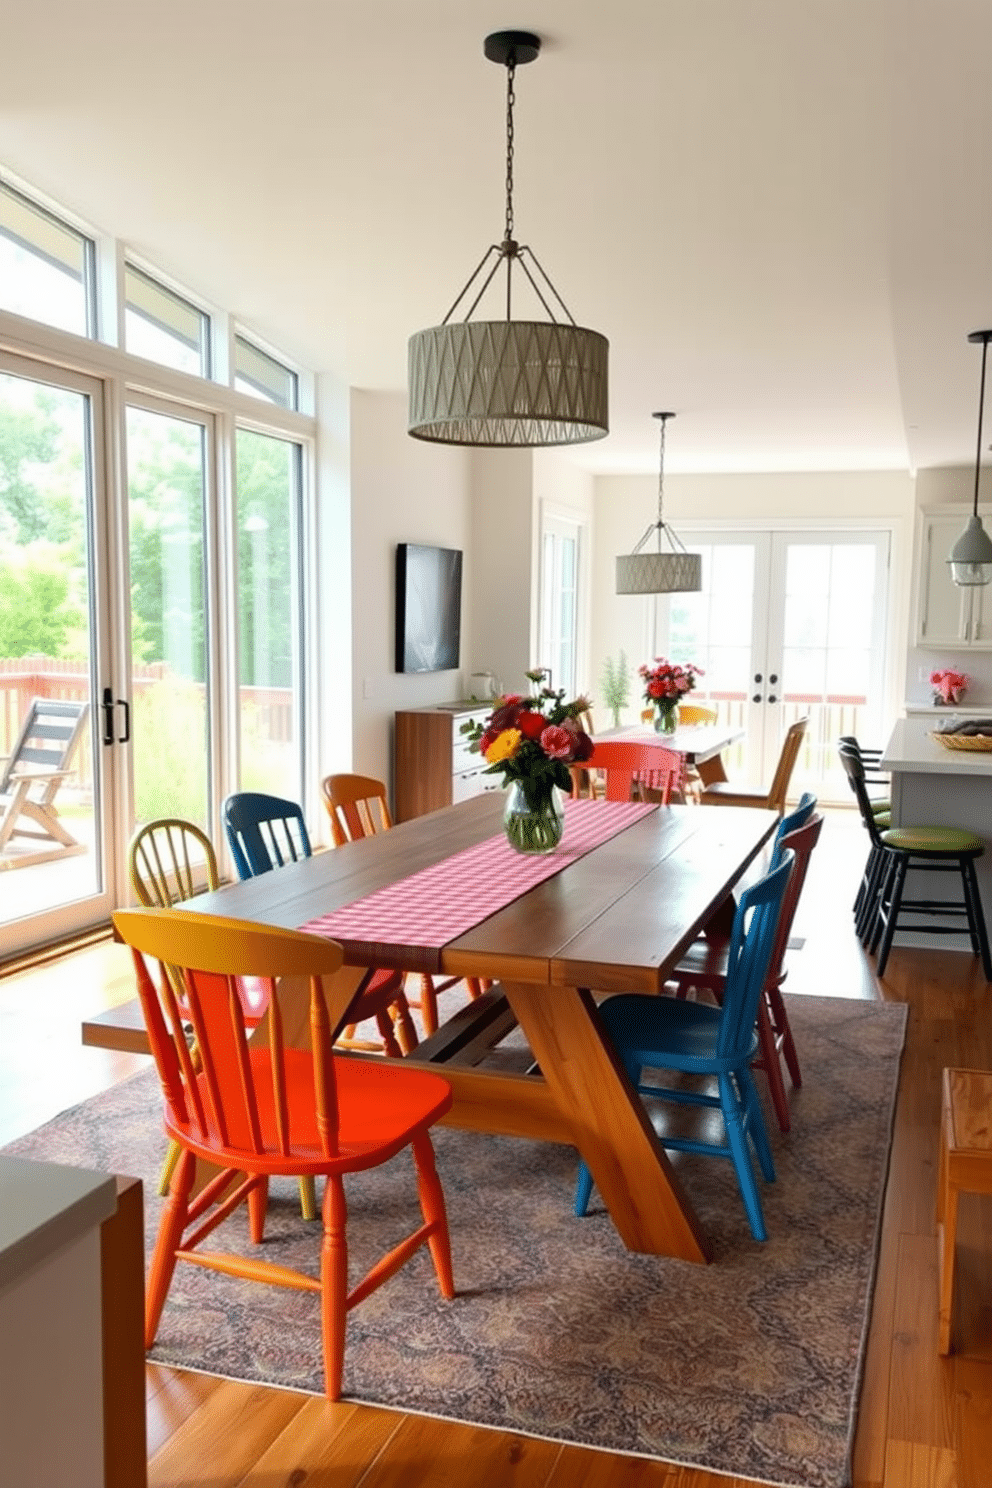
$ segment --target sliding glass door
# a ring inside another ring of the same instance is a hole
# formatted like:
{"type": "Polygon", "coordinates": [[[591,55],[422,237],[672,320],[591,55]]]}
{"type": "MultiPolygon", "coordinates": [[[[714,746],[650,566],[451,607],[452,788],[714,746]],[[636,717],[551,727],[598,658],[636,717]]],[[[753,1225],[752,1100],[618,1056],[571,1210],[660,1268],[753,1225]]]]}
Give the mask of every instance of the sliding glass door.
{"type": "Polygon", "coordinates": [[[113,897],[112,803],[116,795],[115,752],[103,744],[105,715],[100,708],[101,685],[110,679],[112,662],[108,626],[107,535],[94,495],[104,475],[102,386],[98,381],[0,356],[0,803],[0,937],[8,955],[108,917],[113,897]]]}
{"type": "Polygon", "coordinates": [[[0,958],[102,922],[130,897],[126,849],[136,826],[163,816],[190,819],[208,831],[224,864],[219,808],[226,794],[244,786],[302,799],[304,736],[302,529],[303,446],[299,441],[225,423],[228,457],[222,458],[217,414],[137,395],[123,401],[119,462],[104,458],[105,384],[9,358],[0,359],[0,754],[18,755],[0,796],[0,958]],[[56,717],[37,717],[30,736],[21,737],[40,706],[56,717]],[[54,757],[62,739],[67,757],[54,757]]]}

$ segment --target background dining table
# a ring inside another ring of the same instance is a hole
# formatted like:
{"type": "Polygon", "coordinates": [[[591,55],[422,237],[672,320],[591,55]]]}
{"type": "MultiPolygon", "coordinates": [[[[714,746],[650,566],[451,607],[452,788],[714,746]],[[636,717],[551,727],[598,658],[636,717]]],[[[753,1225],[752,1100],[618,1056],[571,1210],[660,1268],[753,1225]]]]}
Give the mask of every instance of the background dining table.
{"type": "MultiPolygon", "coordinates": [[[[352,939],[338,934],[347,963],[328,993],[332,1021],[343,1027],[364,966],[478,977],[496,982],[478,1016],[481,1021],[503,997],[532,1050],[537,1069],[523,1075],[484,1067],[484,1039],[450,1038],[445,1025],[408,1058],[430,1059],[451,1083],[455,1099],[447,1123],[469,1129],[575,1144],[587,1162],[614,1222],[628,1249],[706,1262],[710,1252],[698,1218],[596,1013],[597,996],[617,992],[662,993],[668,975],[692,940],[715,922],[726,926],[735,884],[771,837],[778,820],[773,812],[735,808],[641,807],[625,829],[573,860],[568,853],[570,812],[603,810],[599,802],[568,802],[561,852],[566,866],[441,946],[418,938],[416,912],[401,935],[352,939]]],[[[387,888],[491,839],[492,872],[499,873],[500,854],[510,852],[501,834],[502,795],[487,793],[365,839],[190,900],[180,908],[296,929],[387,888]]],[[[305,1040],[307,989],[300,987],[295,1019],[301,1042],[305,1040]]],[[[424,902],[420,918],[430,920],[431,904],[424,902]]],[[[563,1218],[572,1197],[563,1193],[563,1218]]],[[[383,1057],[349,1052],[348,1058],[383,1057]]]]}
{"type": "Polygon", "coordinates": [[[696,725],[678,728],[672,733],[658,733],[649,723],[617,729],[599,731],[593,741],[625,740],[656,745],[683,754],[687,764],[697,764],[711,760],[745,736],[743,727],[719,723],[696,725]]]}

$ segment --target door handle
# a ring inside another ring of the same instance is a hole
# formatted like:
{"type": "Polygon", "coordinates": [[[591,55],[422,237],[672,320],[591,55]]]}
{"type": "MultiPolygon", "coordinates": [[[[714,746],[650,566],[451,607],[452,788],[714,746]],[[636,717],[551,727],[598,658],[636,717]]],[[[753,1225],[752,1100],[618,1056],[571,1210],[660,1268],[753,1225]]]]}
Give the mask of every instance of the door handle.
{"type": "Polygon", "coordinates": [[[762,701],[762,697],[760,693],[757,693],[752,696],[752,703],[759,703],[762,701]]]}
{"type": "Polygon", "coordinates": [[[102,700],[100,706],[104,716],[104,721],[102,742],[106,746],[116,743],[126,743],[130,741],[130,710],[129,703],[124,699],[114,699],[111,687],[105,687],[102,692],[102,700]],[[124,709],[124,732],[115,739],[114,728],[114,709],[119,706],[124,709]]]}
{"type": "Polygon", "coordinates": [[[776,703],[778,700],[776,695],[772,694],[768,697],[767,701],[772,704],[776,703]]]}
{"type": "Polygon", "coordinates": [[[769,682],[773,685],[777,683],[778,679],[777,674],[772,673],[769,677],[769,682]]]}

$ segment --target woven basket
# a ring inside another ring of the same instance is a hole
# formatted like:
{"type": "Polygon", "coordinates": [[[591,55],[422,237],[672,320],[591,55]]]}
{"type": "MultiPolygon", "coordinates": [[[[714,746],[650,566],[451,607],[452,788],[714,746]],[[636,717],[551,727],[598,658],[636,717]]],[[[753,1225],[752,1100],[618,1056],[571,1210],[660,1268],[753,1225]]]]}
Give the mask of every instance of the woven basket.
{"type": "Polygon", "coordinates": [[[945,733],[934,731],[930,735],[947,749],[974,752],[992,752],[992,734],[986,735],[968,735],[945,733]]]}

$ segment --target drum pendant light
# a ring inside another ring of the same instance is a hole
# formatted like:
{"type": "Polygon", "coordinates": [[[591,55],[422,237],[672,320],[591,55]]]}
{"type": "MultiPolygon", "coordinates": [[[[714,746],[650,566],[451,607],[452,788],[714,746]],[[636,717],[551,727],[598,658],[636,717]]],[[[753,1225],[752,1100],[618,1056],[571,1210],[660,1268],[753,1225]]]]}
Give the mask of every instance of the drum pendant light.
{"type": "Polygon", "coordinates": [[[621,594],[642,594],[684,592],[699,592],[702,587],[702,555],[689,553],[672,528],[663,519],[664,460],[666,422],[676,416],[670,412],[657,412],[652,415],[660,421],[660,442],[657,520],[648,527],[631,554],[616,557],[616,593],[621,594]],[[656,534],[656,551],[641,551],[653,533],[656,534]],[[668,550],[663,546],[667,538],[668,550]]]}
{"type": "Polygon", "coordinates": [[[968,342],[982,344],[982,362],[978,418],[978,429],[973,499],[973,512],[963,533],[954,546],[948,559],[951,577],[955,585],[962,587],[977,587],[987,585],[992,579],[992,539],[985,531],[978,513],[978,500],[981,462],[982,432],[987,352],[992,330],[970,332],[968,342]]]}
{"type": "Polygon", "coordinates": [[[490,247],[440,325],[413,334],[408,343],[409,399],[408,433],[421,440],[475,446],[542,446],[586,442],[608,434],[608,341],[600,333],[578,326],[532,251],[514,239],[513,194],[515,72],[518,65],[533,61],[539,54],[541,40],[530,32],[505,31],[485,37],[484,55],[507,70],[505,228],[502,243],[490,247]],[[521,271],[549,318],[540,322],[512,318],[512,278],[515,267],[521,271]],[[505,263],[505,319],[494,321],[470,320],[482,297],[505,263]],[[451,316],[470,298],[463,320],[452,322],[451,316]]]}

